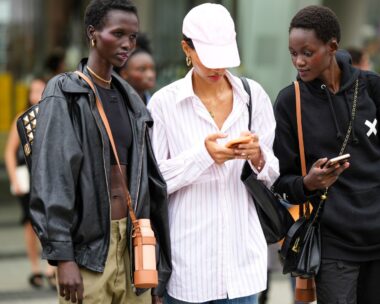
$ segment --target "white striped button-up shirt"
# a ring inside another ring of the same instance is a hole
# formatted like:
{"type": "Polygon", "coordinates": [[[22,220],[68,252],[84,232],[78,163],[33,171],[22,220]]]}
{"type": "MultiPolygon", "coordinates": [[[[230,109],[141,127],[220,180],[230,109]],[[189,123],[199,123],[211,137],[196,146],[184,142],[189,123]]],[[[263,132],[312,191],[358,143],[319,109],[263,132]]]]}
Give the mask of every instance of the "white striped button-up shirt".
{"type": "MultiPolygon", "coordinates": [[[[242,297],[258,293],[266,288],[267,258],[267,246],[253,202],[240,178],[244,160],[230,160],[219,166],[213,161],[204,144],[205,137],[212,133],[225,132],[229,137],[218,140],[221,145],[232,139],[239,137],[241,132],[248,130],[248,96],[243,87],[240,79],[227,72],[227,76],[233,88],[233,109],[220,130],[201,101],[193,92],[190,70],[187,76],[163,88],[153,95],[148,106],[153,116],[152,144],[162,174],[167,183],[169,196],[169,219],[173,270],[167,289],[169,295],[180,300],[190,302],[203,302],[217,299],[242,297]]],[[[257,177],[268,185],[272,184],[279,174],[278,161],[272,151],[275,127],[275,122],[271,102],[261,85],[249,79],[252,95],[252,124],[251,131],[258,134],[261,148],[266,164],[257,177]]]]}

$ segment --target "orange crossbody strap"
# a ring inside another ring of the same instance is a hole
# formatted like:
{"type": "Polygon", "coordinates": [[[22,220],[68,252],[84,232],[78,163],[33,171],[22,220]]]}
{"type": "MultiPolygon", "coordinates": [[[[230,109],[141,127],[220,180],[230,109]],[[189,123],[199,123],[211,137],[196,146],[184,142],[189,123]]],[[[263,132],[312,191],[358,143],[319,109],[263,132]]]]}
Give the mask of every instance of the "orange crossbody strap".
{"type": "Polygon", "coordinates": [[[111,129],[102,104],[96,92],[94,85],[90,79],[86,75],[79,71],[74,72],[79,75],[92,89],[95,95],[96,101],[96,105],[104,125],[110,141],[115,158],[122,178],[121,177],[124,192],[127,199],[127,204],[131,220],[136,232],[138,233],[139,229],[138,230],[137,220],[136,216],[133,210],[130,193],[129,192],[125,181],[122,172],[119,159],[114,141],[111,129]]]}
{"type": "MultiPolygon", "coordinates": [[[[302,122],[301,103],[299,81],[294,81],[295,94],[296,100],[296,106],[297,128],[299,148],[301,167],[302,177],[306,176],[306,164],[304,146],[303,133],[302,122]]],[[[303,204],[299,205],[299,217],[303,216],[304,212],[303,204]]],[[[309,202],[306,202],[306,216],[308,217],[310,214],[310,209],[309,202]]]]}
{"type": "Polygon", "coordinates": [[[294,81],[295,90],[296,102],[296,108],[297,124],[298,138],[299,146],[300,158],[301,164],[302,176],[306,176],[306,165],[304,147],[303,135],[302,120],[301,107],[300,90],[298,81],[294,81]]]}

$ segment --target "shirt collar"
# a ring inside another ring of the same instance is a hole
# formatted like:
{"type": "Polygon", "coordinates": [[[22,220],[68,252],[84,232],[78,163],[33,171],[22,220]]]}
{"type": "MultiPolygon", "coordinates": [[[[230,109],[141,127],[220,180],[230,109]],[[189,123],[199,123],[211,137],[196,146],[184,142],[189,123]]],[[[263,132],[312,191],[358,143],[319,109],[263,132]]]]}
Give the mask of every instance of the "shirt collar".
{"type": "Polygon", "coordinates": [[[187,99],[188,98],[195,96],[195,94],[193,90],[192,81],[192,79],[193,67],[180,82],[179,84],[177,97],[176,99],[176,103],[178,103],[187,99]]]}
{"type": "MultiPolygon", "coordinates": [[[[182,80],[180,84],[176,100],[176,103],[186,100],[188,98],[195,97],[195,95],[192,84],[192,79],[193,67],[186,75],[182,80]]],[[[226,76],[231,84],[233,89],[234,94],[238,97],[237,100],[246,104],[248,104],[249,98],[248,94],[245,90],[241,81],[239,77],[237,77],[232,74],[227,70],[226,72],[226,76]]]]}

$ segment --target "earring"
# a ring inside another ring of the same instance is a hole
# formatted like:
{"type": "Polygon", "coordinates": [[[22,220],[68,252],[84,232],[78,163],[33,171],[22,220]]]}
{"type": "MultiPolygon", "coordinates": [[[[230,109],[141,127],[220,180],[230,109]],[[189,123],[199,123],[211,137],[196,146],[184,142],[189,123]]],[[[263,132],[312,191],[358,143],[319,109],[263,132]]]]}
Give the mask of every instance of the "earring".
{"type": "Polygon", "coordinates": [[[191,66],[192,62],[191,57],[187,56],[186,59],[186,64],[189,68],[191,66]]]}
{"type": "Polygon", "coordinates": [[[93,39],[91,39],[91,46],[94,47],[95,47],[95,40],[93,39]]]}

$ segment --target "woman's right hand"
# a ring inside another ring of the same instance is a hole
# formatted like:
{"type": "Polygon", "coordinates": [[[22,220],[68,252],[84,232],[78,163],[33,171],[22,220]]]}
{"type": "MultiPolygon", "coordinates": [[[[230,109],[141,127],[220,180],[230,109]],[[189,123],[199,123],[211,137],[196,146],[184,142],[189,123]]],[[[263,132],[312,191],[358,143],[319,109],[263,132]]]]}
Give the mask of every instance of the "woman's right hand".
{"type": "Polygon", "coordinates": [[[303,182],[305,188],[309,191],[321,190],[331,186],[331,185],[335,183],[339,176],[350,166],[349,161],[342,164],[337,163],[336,165],[329,167],[325,166],[328,160],[327,158],[321,158],[316,161],[313,165],[308,173],[304,178],[303,182]]]}
{"type": "Polygon", "coordinates": [[[208,152],[213,159],[217,164],[222,164],[227,161],[235,158],[234,150],[233,149],[229,149],[222,145],[218,144],[217,139],[224,138],[228,136],[227,134],[219,133],[214,133],[216,134],[211,134],[206,137],[205,140],[205,145],[208,152]]]}

